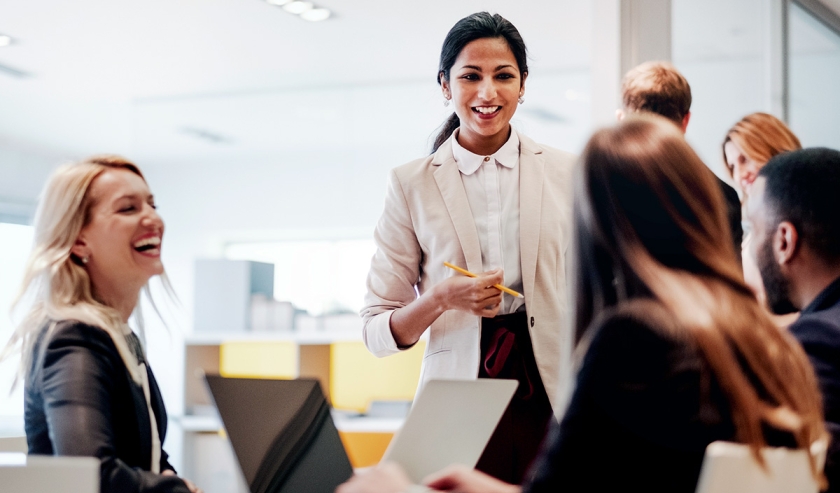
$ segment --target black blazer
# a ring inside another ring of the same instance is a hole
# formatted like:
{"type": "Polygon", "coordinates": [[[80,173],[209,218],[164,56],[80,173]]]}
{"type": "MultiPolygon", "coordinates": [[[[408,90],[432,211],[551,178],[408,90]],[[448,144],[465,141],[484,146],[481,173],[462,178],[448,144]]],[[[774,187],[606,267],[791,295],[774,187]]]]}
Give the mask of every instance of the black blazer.
{"type": "Polygon", "coordinates": [[[715,176],[725,201],[726,207],[727,218],[732,239],[736,255],[740,263],[742,255],[743,230],[742,221],[742,206],[741,201],[735,189],[719,178],[715,176]]]}
{"type": "Polygon", "coordinates": [[[800,342],[808,355],[817,375],[823,399],[826,426],[832,437],[828,452],[825,472],[829,483],[829,492],[840,492],[840,277],[821,293],[809,306],[802,310],[799,319],[791,325],[789,330],[800,342]]]}
{"type": "MultiPolygon", "coordinates": [[[[32,366],[25,380],[25,427],[30,454],[92,456],[101,459],[101,492],[189,493],[185,483],[175,476],[163,476],[151,472],[151,446],[150,419],[142,388],[133,381],[110,336],[102,329],[75,321],[60,321],[40,359],[42,339],[35,347],[32,366]]],[[[150,398],[161,442],[165,439],[167,418],[162,398],[153,374],[147,365],[150,388],[150,398]]],[[[161,451],[160,471],[172,469],[165,452],[161,451]]]]}
{"type": "MultiPolygon", "coordinates": [[[[524,486],[524,492],[600,492],[643,491],[647,493],[691,493],[695,491],[706,446],[716,440],[735,441],[735,431],[727,399],[708,365],[693,342],[686,339],[673,319],[660,305],[651,301],[634,301],[608,313],[593,325],[594,332],[576,379],[576,386],[568,409],[561,422],[553,426],[524,486]]],[[[767,438],[771,444],[790,446],[795,444],[793,437],[786,433],[770,432],[767,438]]]]}

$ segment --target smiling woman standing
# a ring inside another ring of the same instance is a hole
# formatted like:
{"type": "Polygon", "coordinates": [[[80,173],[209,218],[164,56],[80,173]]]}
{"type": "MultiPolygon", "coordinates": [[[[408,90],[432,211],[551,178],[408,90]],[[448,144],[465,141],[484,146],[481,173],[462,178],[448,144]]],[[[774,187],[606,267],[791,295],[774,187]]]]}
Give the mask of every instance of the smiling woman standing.
{"type": "Polygon", "coordinates": [[[550,418],[559,405],[561,365],[568,365],[572,337],[567,323],[566,253],[571,234],[571,175],[574,156],[536,143],[511,127],[510,120],[523,100],[528,72],[525,44],[516,28],[503,17],[482,12],[461,19],[448,33],[442,48],[438,76],[445,105],[453,104],[454,112],[435,141],[433,154],[391,170],[384,211],[374,233],[378,250],[372,259],[362,317],[364,340],[369,350],[380,358],[413,346],[426,330],[430,330],[420,384],[431,379],[513,378],[520,381],[519,388],[478,464],[478,469],[510,482],[519,482],[536,453],[550,418]],[[446,261],[479,274],[475,279],[455,274],[443,265],[446,261]],[[525,295],[517,299],[492,287],[499,282],[525,295]]]}
{"type": "Polygon", "coordinates": [[[116,156],[99,156],[57,169],[46,185],[35,221],[35,243],[26,269],[21,296],[35,296],[35,303],[22,324],[16,330],[3,354],[18,350],[22,353],[20,373],[25,379],[25,427],[30,454],[98,457],[101,461],[100,492],[195,493],[200,490],[177,476],[160,445],[165,439],[167,417],[162,398],[138,338],[127,324],[138,302],[140,292],[152,276],[164,274],[160,256],[164,225],[155,208],[153,197],[138,166],[116,156]]]}

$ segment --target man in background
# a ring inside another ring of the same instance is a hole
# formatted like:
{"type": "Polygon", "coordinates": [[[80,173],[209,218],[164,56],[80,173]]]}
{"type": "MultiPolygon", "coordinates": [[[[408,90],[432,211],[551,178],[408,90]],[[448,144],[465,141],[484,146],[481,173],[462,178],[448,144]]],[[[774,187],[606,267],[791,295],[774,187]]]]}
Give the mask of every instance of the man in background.
{"type": "MultiPolygon", "coordinates": [[[[622,79],[622,98],[623,108],[618,110],[616,114],[618,120],[622,120],[626,114],[634,112],[646,112],[658,114],[672,121],[685,133],[691,116],[690,110],[692,99],[690,86],[687,81],[671,63],[654,61],[644,63],[630,70],[622,79]]],[[[743,231],[741,223],[741,205],[737,191],[715,175],[726,203],[728,220],[736,255],[740,262],[743,231]]]]}
{"type": "Polygon", "coordinates": [[[826,425],[832,436],[825,470],[829,483],[829,492],[840,492],[840,215],[840,151],[823,148],[812,148],[781,154],[774,157],[760,171],[749,196],[746,212],[754,237],[749,247],[756,260],[766,291],[767,302],[772,311],[779,314],[801,311],[800,317],[788,329],[799,340],[809,357],[815,370],[823,397],[826,425]]]}

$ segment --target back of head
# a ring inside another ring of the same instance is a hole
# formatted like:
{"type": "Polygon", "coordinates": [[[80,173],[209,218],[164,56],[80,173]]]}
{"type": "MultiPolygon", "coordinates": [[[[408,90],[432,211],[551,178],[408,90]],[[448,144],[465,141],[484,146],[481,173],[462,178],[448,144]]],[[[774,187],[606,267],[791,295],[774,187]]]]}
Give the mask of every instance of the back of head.
{"type": "Polygon", "coordinates": [[[755,451],[766,444],[762,430],[765,424],[793,433],[801,449],[823,435],[822,410],[814,374],[802,349],[775,327],[743,281],[728,232],[723,199],[713,176],[686,142],[678,128],[661,118],[652,116],[630,116],[615,127],[597,132],[586,145],[575,178],[575,329],[578,340],[585,338],[595,317],[605,309],[640,297],[654,300],[674,316],[682,336],[696,345],[729,399],[738,442],[750,444],[755,451]]]}
{"type": "Polygon", "coordinates": [[[642,268],[640,263],[650,261],[669,269],[700,275],[711,275],[736,280],[739,275],[725,217],[723,200],[718,186],[677,128],[658,116],[629,116],[617,127],[598,131],[590,140],[582,154],[575,199],[578,249],[582,256],[581,263],[592,273],[598,272],[598,259],[590,256],[599,252],[608,258],[611,268],[601,274],[607,277],[593,279],[601,289],[611,290],[616,275],[628,281],[626,295],[632,297],[638,283],[631,280],[642,268]]]}
{"type": "MultiPolygon", "coordinates": [[[[782,153],[802,148],[800,141],[792,131],[780,120],[774,116],[767,113],[758,112],[746,116],[736,123],[727,133],[723,146],[730,140],[735,142],[749,158],[761,164],[768,162],[772,157],[782,153]]],[[[724,149],[723,157],[726,164],[726,155],[724,149]]],[[[727,165],[731,175],[733,170],[727,165]]]]}
{"type": "Polygon", "coordinates": [[[692,99],[690,86],[687,81],[675,67],[669,63],[658,61],[650,61],[642,64],[630,70],[624,77],[622,81],[622,102],[625,109],[634,112],[648,112],[657,114],[674,122],[678,125],[682,125],[683,120],[690,110],[692,99]]]}
{"type": "MultiPolygon", "coordinates": [[[[42,192],[34,223],[34,245],[25,269],[23,283],[15,306],[26,295],[34,297],[34,303],[23,322],[18,326],[3,353],[3,358],[17,348],[22,352],[21,373],[28,369],[36,336],[48,320],[76,320],[100,327],[109,332],[120,333],[122,321],[116,310],[103,304],[96,299],[90,279],[81,259],[72,254],[71,250],[83,228],[91,220],[91,212],[96,200],[89,192],[93,181],[107,169],[124,169],[143,177],[138,167],[120,156],[102,155],[59,167],[49,178],[42,192]]],[[[115,341],[124,358],[129,357],[128,348],[115,341]]]]}
{"type": "Polygon", "coordinates": [[[809,148],[780,154],[772,158],[759,172],[759,176],[765,178],[764,202],[769,208],[770,213],[766,215],[773,221],[775,226],[782,221],[789,221],[797,230],[800,240],[804,243],[825,262],[829,264],[840,264],[840,219],[837,214],[840,210],[840,151],[826,148],[809,148]]]}
{"type": "MultiPolygon", "coordinates": [[[[451,29],[445,38],[441,50],[437,80],[438,84],[450,80],[450,71],[456,60],[466,45],[473,41],[486,38],[499,38],[504,39],[514,56],[522,76],[528,73],[527,56],[527,49],[524,41],[519,32],[513,24],[499,14],[491,14],[485,11],[472,14],[459,20],[451,29]]],[[[460,124],[458,117],[454,113],[445,123],[434,141],[432,152],[434,153],[449,137],[460,124]]]]}

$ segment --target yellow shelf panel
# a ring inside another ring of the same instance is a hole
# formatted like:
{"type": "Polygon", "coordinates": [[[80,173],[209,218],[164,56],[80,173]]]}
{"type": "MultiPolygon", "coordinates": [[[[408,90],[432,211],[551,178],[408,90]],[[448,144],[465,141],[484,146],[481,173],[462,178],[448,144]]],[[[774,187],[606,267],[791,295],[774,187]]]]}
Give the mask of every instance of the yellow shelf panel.
{"type": "Polygon", "coordinates": [[[368,351],[362,342],[336,342],[331,345],[330,364],[330,394],[333,406],[340,409],[348,409],[364,412],[372,400],[395,400],[412,401],[416,392],[426,343],[422,339],[412,349],[383,358],[377,358],[368,351]]]}
{"type": "Polygon", "coordinates": [[[221,343],[219,347],[219,372],[223,377],[289,379],[298,378],[298,345],[290,341],[237,341],[221,343]]]}

